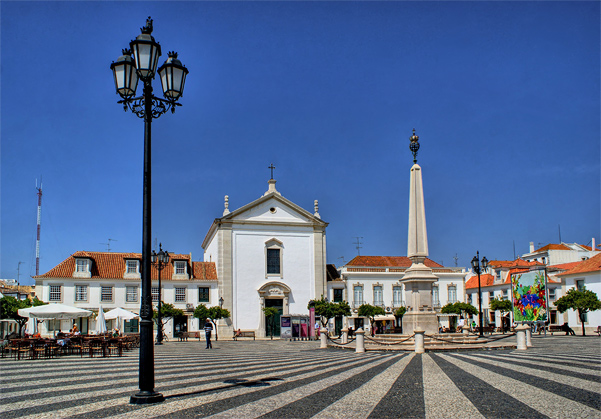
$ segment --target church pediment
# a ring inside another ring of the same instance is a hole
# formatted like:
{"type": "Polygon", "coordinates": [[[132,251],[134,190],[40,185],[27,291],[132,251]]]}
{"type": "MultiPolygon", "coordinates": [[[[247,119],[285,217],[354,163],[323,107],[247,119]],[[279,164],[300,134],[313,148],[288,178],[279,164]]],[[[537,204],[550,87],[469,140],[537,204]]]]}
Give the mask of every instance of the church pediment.
{"type": "Polygon", "coordinates": [[[311,225],[315,224],[328,225],[312,214],[278,194],[269,194],[225,216],[220,220],[223,222],[228,221],[234,223],[238,222],[249,223],[272,224],[276,223],[289,224],[300,224],[311,225]]]}

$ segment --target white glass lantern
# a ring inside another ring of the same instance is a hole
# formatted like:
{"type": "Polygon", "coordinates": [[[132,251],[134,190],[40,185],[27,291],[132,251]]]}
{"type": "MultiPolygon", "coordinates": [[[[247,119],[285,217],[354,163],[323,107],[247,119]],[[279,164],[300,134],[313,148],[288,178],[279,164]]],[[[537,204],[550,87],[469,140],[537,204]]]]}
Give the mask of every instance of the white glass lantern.
{"type": "Polygon", "coordinates": [[[121,97],[125,99],[129,98],[135,95],[138,81],[138,77],[134,60],[131,56],[131,51],[123,48],[123,54],[117,61],[112,63],[110,67],[113,71],[116,90],[121,97]]]}
{"type": "Polygon", "coordinates": [[[146,25],[141,29],[142,33],[134,40],[129,43],[136,63],[139,77],[144,79],[149,78],[153,78],[157,68],[159,58],[161,54],[161,48],[151,35],[153,29],[152,24],[152,19],[147,19],[146,25]]]}
{"type": "Polygon", "coordinates": [[[189,70],[177,59],[177,52],[168,52],[168,58],[162,66],[158,70],[163,90],[164,95],[167,99],[176,100],[183,95],[185,80],[189,70]]]}

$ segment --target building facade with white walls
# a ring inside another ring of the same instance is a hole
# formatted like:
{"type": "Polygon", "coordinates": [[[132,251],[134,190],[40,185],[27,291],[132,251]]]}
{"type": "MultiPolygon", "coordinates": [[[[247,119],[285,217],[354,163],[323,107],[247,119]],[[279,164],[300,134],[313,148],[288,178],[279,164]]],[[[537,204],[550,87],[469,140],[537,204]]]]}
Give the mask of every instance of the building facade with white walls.
{"type": "MultiPolygon", "coordinates": [[[[205,262],[216,263],[219,295],[224,299],[223,308],[230,310],[231,318],[217,323],[220,334],[230,335],[234,329],[253,330],[260,337],[266,335],[266,321],[263,308],[272,307],[277,309],[279,314],[306,314],[308,302],[327,293],[326,276],[326,228],[328,224],[322,220],[319,214],[317,201],[314,201],[314,212],[309,212],[285,198],[276,189],[274,179],[269,179],[267,192],[258,199],[234,211],[229,211],[229,197],[226,196],[223,216],[214,220],[202,244],[205,262]]],[[[279,335],[279,321],[276,321],[275,335],[279,335]]]]}
{"type": "MultiPolygon", "coordinates": [[[[46,273],[35,277],[37,295],[40,300],[50,303],[60,303],[92,311],[97,314],[101,305],[105,312],[120,307],[138,314],[141,306],[141,279],[140,275],[141,253],[94,252],[78,251],[46,273]]],[[[209,306],[218,305],[217,277],[214,263],[193,262],[190,254],[171,254],[169,263],[161,270],[161,301],[183,310],[184,314],[182,318],[168,320],[164,329],[168,337],[173,338],[179,331],[197,331],[202,329],[198,319],[193,317],[193,311],[200,303],[209,306]]],[[[49,335],[59,330],[66,331],[72,329],[73,321],[45,321],[40,328],[41,335],[49,335]]],[[[154,263],[151,268],[153,308],[156,309],[159,300],[158,271],[154,263]]],[[[81,318],[75,321],[83,334],[96,330],[95,316],[87,318],[81,318]]],[[[138,322],[135,320],[125,324],[124,333],[138,333],[138,322]]],[[[109,321],[108,328],[118,327],[116,323],[109,321]]]]}

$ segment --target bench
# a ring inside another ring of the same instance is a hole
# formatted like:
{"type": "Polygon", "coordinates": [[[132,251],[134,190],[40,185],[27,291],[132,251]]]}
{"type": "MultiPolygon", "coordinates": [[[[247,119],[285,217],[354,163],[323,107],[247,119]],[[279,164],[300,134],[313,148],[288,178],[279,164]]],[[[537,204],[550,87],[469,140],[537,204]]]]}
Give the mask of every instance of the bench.
{"type": "Polygon", "coordinates": [[[550,334],[553,335],[554,332],[565,332],[562,325],[551,325],[547,327],[550,334]]]}
{"type": "Polygon", "coordinates": [[[181,341],[187,341],[189,337],[190,338],[198,338],[199,342],[201,338],[200,332],[198,331],[194,331],[196,332],[180,332],[178,336],[178,340],[181,341]]]}
{"type": "Polygon", "coordinates": [[[239,338],[246,337],[250,338],[251,336],[255,341],[255,331],[253,330],[245,330],[243,331],[234,331],[233,338],[235,341],[239,338]]]}

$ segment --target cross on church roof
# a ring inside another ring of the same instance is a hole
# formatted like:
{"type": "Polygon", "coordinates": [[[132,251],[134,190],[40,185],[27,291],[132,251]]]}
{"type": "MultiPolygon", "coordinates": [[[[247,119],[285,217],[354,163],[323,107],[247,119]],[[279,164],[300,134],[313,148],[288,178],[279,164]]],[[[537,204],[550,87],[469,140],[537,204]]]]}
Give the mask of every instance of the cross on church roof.
{"type": "Polygon", "coordinates": [[[271,179],[273,179],[273,170],[277,167],[275,167],[272,162],[268,168],[271,169],[271,179]]]}

